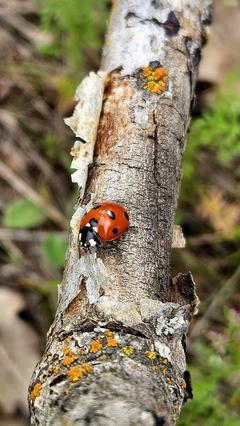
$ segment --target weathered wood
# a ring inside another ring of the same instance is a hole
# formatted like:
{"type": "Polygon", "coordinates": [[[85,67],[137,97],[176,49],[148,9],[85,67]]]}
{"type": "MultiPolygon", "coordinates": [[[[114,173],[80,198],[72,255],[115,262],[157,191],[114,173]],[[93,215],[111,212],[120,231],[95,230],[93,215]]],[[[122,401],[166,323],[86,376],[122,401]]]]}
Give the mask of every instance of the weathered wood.
{"type": "Polygon", "coordinates": [[[181,164],[194,94],[194,89],[203,41],[205,37],[205,24],[209,24],[210,2],[204,0],[144,1],[119,0],[114,2],[109,31],[103,55],[102,72],[87,79],[78,90],[80,100],[73,117],[67,121],[79,139],[72,149],[74,173],[73,180],[80,185],[80,200],[71,222],[71,232],[63,282],[59,288],[59,301],[55,321],[49,332],[46,351],[33,375],[29,395],[32,425],[174,425],[179,415],[183,400],[190,396],[184,377],[186,367],[184,338],[197,301],[191,274],[180,275],[172,282],[169,272],[173,223],[181,174],[181,164]],[[83,253],[78,259],[78,234],[80,221],[87,207],[103,201],[118,201],[127,207],[130,217],[129,231],[118,240],[106,244],[95,253],[83,253]],[[84,123],[92,108],[92,116],[84,123]],[[97,91],[94,99],[92,88],[97,91]]]}

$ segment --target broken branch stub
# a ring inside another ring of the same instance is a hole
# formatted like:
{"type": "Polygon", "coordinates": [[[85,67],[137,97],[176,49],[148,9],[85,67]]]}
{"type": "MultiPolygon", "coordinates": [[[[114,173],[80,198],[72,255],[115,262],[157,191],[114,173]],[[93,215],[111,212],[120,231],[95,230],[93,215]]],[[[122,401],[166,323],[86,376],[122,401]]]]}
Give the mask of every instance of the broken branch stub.
{"type": "MultiPolygon", "coordinates": [[[[190,274],[180,275],[174,280],[170,280],[169,269],[174,217],[181,171],[181,164],[203,38],[205,17],[209,10],[209,1],[151,0],[143,1],[117,0],[114,4],[100,72],[90,74],[78,89],[78,103],[72,118],[66,120],[76,134],[77,139],[72,150],[74,174],[73,179],[80,187],[80,201],[71,220],[71,232],[63,280],[59,288],[59,299],[55,320],[49,332],[46,350],[33,375],[29,397],[32,425],[40,424],[49,425],[75,424],[112,425],[116,423],[124,425],[174,425],[179,415],[182,403],[191,393],[185,379],[186,364],[184,338],[192,315],[196,309],[197,301],[194,284],[190,274]],[[104,201],[118,202],[127,207],[130,217],[129,231],[117,240],[105,244],[95,253],[82,252],[80,259],[78,252],[78,233],[83,214],[94,205],[104,201]]],[[[184,239],[179,230],[175,234],[175,246],[184,245],[184,239]]]]}

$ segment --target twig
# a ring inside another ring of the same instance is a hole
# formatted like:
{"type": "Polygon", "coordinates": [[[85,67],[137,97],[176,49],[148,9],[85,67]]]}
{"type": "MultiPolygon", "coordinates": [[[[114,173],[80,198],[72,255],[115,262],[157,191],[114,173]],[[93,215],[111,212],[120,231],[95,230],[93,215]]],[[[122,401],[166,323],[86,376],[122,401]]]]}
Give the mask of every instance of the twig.
{"type": "Polygon", "coordinates": [[[197,321],[195,325],[192,329],[190,333],[190,338],[195,339],[199,337],[199,335],[203,333],[207,327],[209,322],[213,316],[217,314],[223,306],[226,306],[226,304],[229,299],[233,294],[235,290],[240,284],[240,265],[234,273],[218,291],[218,292],[214,294],[214,298],[203,315],[201,319],[197,321]]]}

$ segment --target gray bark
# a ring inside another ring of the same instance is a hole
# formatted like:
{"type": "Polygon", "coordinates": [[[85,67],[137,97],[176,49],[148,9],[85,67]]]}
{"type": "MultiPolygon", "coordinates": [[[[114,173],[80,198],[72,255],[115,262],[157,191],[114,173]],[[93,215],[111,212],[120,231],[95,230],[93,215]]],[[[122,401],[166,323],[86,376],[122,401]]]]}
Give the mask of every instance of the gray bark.
{"type": "Polygon", "coordinates": [[[80,200],[71,222],[71,230],[64,277],[59,289],[59,299],[55,321],[49,332],[46,350],[33,375],[29,391],[29,401],[32,425],[174,425],[179,415],[183,401],[189,394],[184,378],[186,367],[184,338],[197,304],[194,284],[190,274],[180,275],[171,281],[169,270],[173,224],[181,171],[181,163],[194,95],[194,89],[203,41],[206,37],[206,27],[209,23],[210,2],[203,0],[145,1],[117,0],[114,4],[100,73],[90,76],[78,90],[78,104],[72,118],[67,121],[78,137],[72,151],[74,169],[73,179],[80,187],[80,200]],[[118,240],[106,244],[95,253],[78,253],[78,234],[80,221],[87,208],[102,201],[116,201],[126,206],[130,216],[130,230],[118,240]],[[154,93],[145,73],[147,65],[153,71],[163,66],[169,78],[161,93],[154,93]]]}

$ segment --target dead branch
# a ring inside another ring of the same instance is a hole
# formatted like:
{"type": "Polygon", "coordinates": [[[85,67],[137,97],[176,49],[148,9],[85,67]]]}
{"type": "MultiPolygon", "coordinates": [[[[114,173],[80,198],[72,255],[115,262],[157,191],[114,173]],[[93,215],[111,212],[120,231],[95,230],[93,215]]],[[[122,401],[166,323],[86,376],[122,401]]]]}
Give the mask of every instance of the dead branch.
{"type": "Polygon", "coordinates": [[[71,232],[64,276],[59,289],[59,299],[55,320],[49,332],[46,350],[32,377],[29,394],[32,425],[157,425],[174,425],[179,415],[183,401],[192,396],[187,381],[184,338],[197,303],[194,285],[190,274],[180,275],[172,281],[169,275],[169,269],[173,224],[181,172],[181,163],[194,95],[194,89],[203,41],[206,37],[206,27],[209,23],[209,1],[202,0],[146,1],[116,0],[114,4],[100,72],[90,74],[78,88],[76,97],[78,102],[74,114],[67,122],[77,136],[72,152],[74,173],[72,179],[80,186],[80,200],[70,224],[71,232]],[[94,204],[103,201],[118,201],[127,207],[130,217],[130,230],[118,240],[106,244],[95,253],[84,253],[78,258],[78,233],[81,220],[85,212],[94,204]]]}

